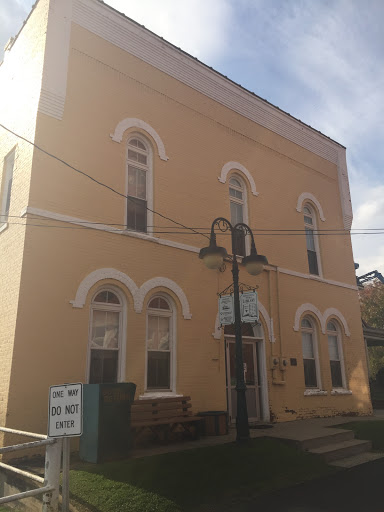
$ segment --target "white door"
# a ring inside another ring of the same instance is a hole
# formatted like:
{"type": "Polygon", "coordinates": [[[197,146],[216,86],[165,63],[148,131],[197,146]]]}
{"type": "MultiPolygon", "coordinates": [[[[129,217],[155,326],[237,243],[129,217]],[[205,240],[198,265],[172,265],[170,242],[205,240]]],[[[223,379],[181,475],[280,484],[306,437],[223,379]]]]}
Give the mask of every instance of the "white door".
{"type": "MultiPolygon", "coordinates": [[[[257,353],[257,341],[247,341],[243,339],[243,354],[244,376],[245,383],[247,388],[246,393],[246,397],[249,421],[253,422],[261,420],[260,402],[261,388],[258,368],[257,353]]],[[[237,404],[236,377],[235,341],[233,336],[225,338],[226,348],[226,362],[227,384],[227,395],[229,418],[230,422],[235,422],[236,418],[237,404]]]]}

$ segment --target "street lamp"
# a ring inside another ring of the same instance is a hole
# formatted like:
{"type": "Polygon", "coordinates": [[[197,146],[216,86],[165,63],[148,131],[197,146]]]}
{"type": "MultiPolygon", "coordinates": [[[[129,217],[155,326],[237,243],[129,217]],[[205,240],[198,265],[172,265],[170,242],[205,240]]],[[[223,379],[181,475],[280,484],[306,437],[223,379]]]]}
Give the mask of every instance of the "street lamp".
{"type": "Polygon", "coordinates": [[[245,223],[239,223],[234,226],[225,218],[219,217],[214,220],[211,227],[210,242],[210,246],[200,250],[199,257],[209,269],[218,269],[222,266],[225,257],[232,259],[232,266],[234,297],[235,331],[236,378],[237,406],[236,426],[237,432],[237,441],[249,440],[249,433],[248,416],[246,400],[246,387],[244,379],[243,355],[242,344],[241,321],[239,287],[239,270],[236,252],[236,242],[243,236],[247,234],[251,235],[251,250],[250,255],[244,257],[242,263],[245,267],[248,273],[252,275],[258,275],[263,271],[264,265],[269,264],[265,256],[257,254],[253,234],[250,228],[245,223]],[[216,241],[215,226],[222,232],[230,231],[231,235],[232,249],[232,257],[230,258],[225,248],[217,246],[216,241]]]}

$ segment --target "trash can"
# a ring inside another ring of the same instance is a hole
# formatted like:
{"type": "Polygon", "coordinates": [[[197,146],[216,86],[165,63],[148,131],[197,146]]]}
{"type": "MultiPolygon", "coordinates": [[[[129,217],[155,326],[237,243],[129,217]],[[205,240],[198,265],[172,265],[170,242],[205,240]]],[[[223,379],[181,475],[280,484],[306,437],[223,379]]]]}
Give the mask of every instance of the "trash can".
{"type": "Polygon", "coordinates": [[[224,435],[228,434],[228,430],[227,411],[207,411],[198,413],[198,416],[202,416],[204,420],[203,423],[203,434],[209,436],[217,436],[224,435]]]}
{"type": "Polygon", "coordinates": [[[81,459],[88,462],[97,463],[129,457],[132,443],[132,438],[130,425],[131,411],[131,405],[134,399],[136,385],[132,383],[116,383],[114,384],[84,384],[83,389],[83,433],[80,439],[80,449],[79,454],[81,459]]]}

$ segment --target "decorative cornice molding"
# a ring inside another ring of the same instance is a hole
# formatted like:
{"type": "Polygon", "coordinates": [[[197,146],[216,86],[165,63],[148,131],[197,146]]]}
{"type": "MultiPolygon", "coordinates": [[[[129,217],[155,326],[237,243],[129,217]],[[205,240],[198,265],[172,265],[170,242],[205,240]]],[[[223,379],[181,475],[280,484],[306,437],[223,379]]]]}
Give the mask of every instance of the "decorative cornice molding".
{"type": "Polygon", "coordinates": [[[143,308],[144,299],[149,292],[154,289],[160,287],[166,288],[172,291],[178,298],[181,304],[184,319],[191,319],[192,317],[190,310],[189,304],[186,296],[184,292],[179,285],[172,280],[168,278],[160,277],[155,277],[145,282],[140,288],[135,295],[134,300],[135,309],[136,313],[141,313],[143,308]]]}
{"type": "Polygon", "coordinates": [[[70,301],[74,308],[83,308],[89,291],[94,285],[100,281],[108,279],[112,279],[121,283],[130,291],[133,299],[137,293],[138,289],[136,285],[132,279],[124,273],[112,268],[103,268],[94,271],[87,275],[80,284],[76,293],[76,296],[74,300],[70,301]]]}
{"type": "Polygon", "coordinates": [[[114,133],[109,134],[113,141],[120,143],[126,130],[133,128],[138,128],[144,131],[149,135],[150,135],[155,142],[157,146],[159,156],[162,160],[167,161],[170,159],[166,156],[165,147],[163,142],[159,135],[154,128],[144,121],[136,118],[125,118],[117,124],[114,133]]]}
{"type": "Polygon", "coordinates": [[[328,308],[323,314],[326,326],[330,317],[336,317],[340,322],[343,326],[344,330],[346,336],[350,337],[351,334],[347,323],[345,319],[345,318],[340,311],[335,308],[328,308]]]}
{"type": "Polygon", "coordinates": [[[319,213],[320,218],[323,222],[324,221],[326,220],[320,203],[313,194],[312,194],[308,192],[303,192],[298,198],[296,210],[301,213],[302,211],[302,207],[305,200],[308,200],[312,202],[316,207],[319,213]]]}
{"type": "Polygon", "coordinates": [[[236,170],[241,172],[248,181],[250,185],[251,189],[253,195],[257,196],[260,194],[256,190],[256,185],[254,180],[250,172],[241,164],[237,162],[232,161],[225,164],[221,171],[221,175],[217,178],[221,183],[225,184],[227,179],[228,173],[232,170],[236,170]]]}
{"type": "Polygon", "coordinates": [[[306,312],[310,312],[317,316],[319,320],[321,327],[322,333],[326,335],[326,328],[329,317],[336,317],[340,322],[343,326],[344,330],[346,336],[350,337],[351,335],[348,325],[344,317],[340,311],[335,308],[329,308],[325,310],[324,314],[321,314],[320,310],[313,305],[314,304],[306,303],[300,306],[297,310],[295,315],[294,326],[295,331],[300,331],[300,322],[302,315],[306,312]]]}

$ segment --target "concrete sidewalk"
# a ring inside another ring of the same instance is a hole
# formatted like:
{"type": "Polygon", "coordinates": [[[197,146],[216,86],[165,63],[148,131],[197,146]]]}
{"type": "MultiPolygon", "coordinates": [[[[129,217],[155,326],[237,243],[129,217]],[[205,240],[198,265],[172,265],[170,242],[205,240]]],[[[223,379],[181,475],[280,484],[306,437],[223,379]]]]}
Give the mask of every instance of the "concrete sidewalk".
{"type": "MultiPolygon", "coordinates": [[[[250,434],[251,438],[264,437],[270,437],[288,440],[299,443],[312,438],[326,436],[337,429],[332,429],[333,426],[354,421],[361,421],[384,420],[384,410],[375,410],[373,416],[338,416],[327,418],[319,418],[277,423],[265,426],[267,428],[250,428],[250,434]]],[[[228,435],[218,436],[207,436],[195,441],[188,441],[177,443],[171,443],[167,445],[155,446],[134,449],[131,456],[137,458],[165,453],[174,452],[228,443],[236,441],[236,431],[235,427],[231,427],[228,435]]]]}

